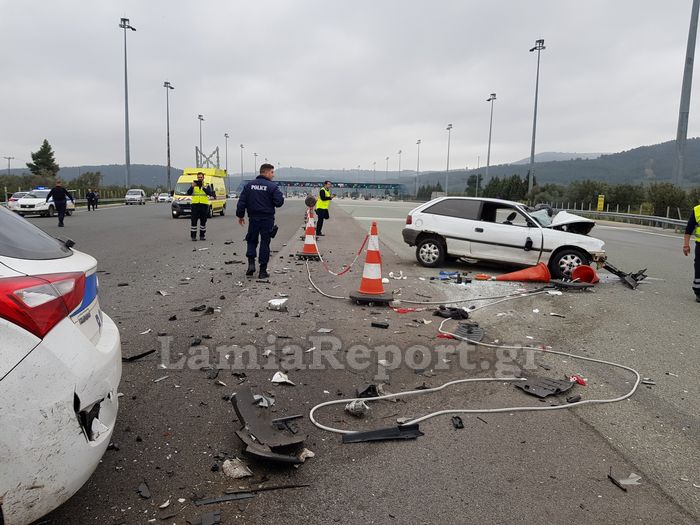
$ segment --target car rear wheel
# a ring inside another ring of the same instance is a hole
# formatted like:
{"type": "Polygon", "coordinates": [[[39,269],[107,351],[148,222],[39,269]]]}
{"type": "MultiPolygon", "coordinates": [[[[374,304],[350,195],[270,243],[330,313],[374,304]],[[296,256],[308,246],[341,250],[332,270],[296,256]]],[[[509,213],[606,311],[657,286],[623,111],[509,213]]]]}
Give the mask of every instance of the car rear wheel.
{"type": "Polygon", "coordinates": [[[573,271],[576,267],[583,265],[589,265],[591,262],[590,256],[582,250],[574,248],[565,248],[554,253],[549,262],[549,269],[552,276],[555,279],[570,278],[573,271]]]}
{"type": "Polygon", "coordinates": [[[444,244],[441,240],[435,237],[426,237],[419,241],[416,247],[416,259],[422,266],[429,267],[438,267],[444,262],[446,251],[444,244]]]}
{"type": "Polygon", "coordinates": [[[50,207],[49,205],[48,214],[47,212],[48,217],[53,217],[55,212],[54,206],[52,204],[50,207]]]}
{"type": "Polygon", "coordinates": [[[214,214],[213,211],[213,207],[209,205],[208,218],[213,218],[214,214]]]}
{"type": "Polygon", "coordinates": [[[224,205],[221,210],[220,212],[220,216],[224,216],[225,214],[225,210],[226,206],[224,205]]]}

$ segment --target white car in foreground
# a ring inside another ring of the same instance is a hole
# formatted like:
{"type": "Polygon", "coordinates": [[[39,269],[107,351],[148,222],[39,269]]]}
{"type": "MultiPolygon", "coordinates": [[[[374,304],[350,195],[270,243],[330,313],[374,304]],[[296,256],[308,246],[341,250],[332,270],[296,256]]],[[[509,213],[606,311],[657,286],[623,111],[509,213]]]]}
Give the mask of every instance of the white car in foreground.
{"type": "MultiPolygon", "coordinates": [[[[18,200],[13,211],[23,216],[27,215],[36,214],[43,216],[53,217],[56,212],[54,201],[52,197],[47,203],[46,198],[51,190],[45,189],[36,189],[29,192],[18,200]]],[[[75,210],[75,203],[67,199],[66,206],[66,215],[71,215],[75,210]]]]}
{"type": "Polygon", "coordinates": [[[28,192],[24,191],[26,192],[16,192],[11,195],[8,201],[7,206],[9,210],[13,211],[17,211],[19,199],[25,196],[28,192]]]}
{"type": "Polygon", "coordinates": [[[25,525],[37,520],[70,498],[89,478],[102,458],[112,435],[118,408],[117,389],[121,375],[121,345],[119,332],[114,322],[100,310],[95,259],[49,236],[25,220],[0,207],[0,305],[0,525],[25,525]]]}
{"type": "Polygon", "coordinates": [[[412,210],[407,217],[403,235],[404,241],[411,246],[416,246],[416,257],[419,263],[428,267],[438,267],[449,257],[498,262],[528,266],[543,262],[547,264],[553,278],[568,277],[576,266],[593,262],[602,264],[606,258],[603,241],[586,235],[596,225],[594,221],[562,211],[551,218],[546,209],[531,212],[523,204],[497,199],[457,197],[441,197],[430,201],[412,210]]]}

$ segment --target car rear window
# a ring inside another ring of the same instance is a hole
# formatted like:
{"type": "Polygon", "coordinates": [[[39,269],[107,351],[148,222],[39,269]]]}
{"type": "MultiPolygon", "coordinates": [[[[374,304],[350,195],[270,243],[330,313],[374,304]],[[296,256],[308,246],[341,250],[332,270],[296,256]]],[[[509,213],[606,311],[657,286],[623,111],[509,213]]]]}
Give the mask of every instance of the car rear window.
{"type": "Polygon", "coordinates": [[[445,199],[427,208],[422,212],[432,214],[459,218],[476,220],[479,216],[482,202],[478,200],[456,199],[445,199]]]}
{"type": "Polygon", "coordinates": [[[0,256],[22,259],[35,260],[46,260],[64,258],[72,255],[72,251],[59,241],[44,232],[26,220],[5,209],[0,207],[0,256]]]}

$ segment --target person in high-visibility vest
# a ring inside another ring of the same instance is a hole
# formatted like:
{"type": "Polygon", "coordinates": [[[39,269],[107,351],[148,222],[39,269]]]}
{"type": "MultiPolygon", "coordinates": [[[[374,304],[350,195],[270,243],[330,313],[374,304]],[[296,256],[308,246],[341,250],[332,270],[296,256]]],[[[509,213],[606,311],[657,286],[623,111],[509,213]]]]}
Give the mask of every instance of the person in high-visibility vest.
{"type": "Polygon", "coordinates": [[[325,236],[322,232],[324,221],[329,219],[329,207],[331,201],[335,196],[330,193],[331,181],[324,181],[323,187],[320,189],[319,196],[316,206],[316,213],[318,218],[316,228],[316,236],[325,236]]]}
{"type": "Polygon", "coordinates": [[[694,236],[695,244],[694,273],[694,279],[692,287],[695,294],[695,300],[700,303],[700,204],[695,206],[692,212],[685,231],[683,249],[684,256],[688,256],[690,252],[690,241],[691,235],[694,236]]]}
{"type": "Polygon", "coordinates": [[[206,240],[206,224],[209,213],[209,198],[216,198],[213,188],[208,185],[204,186],[204,173],[200,172],[197,175],[197,180],[193,181],[192,185],[187,191],[187,195],[192,195],[191,204],[191,227],[190,232],[192,241],[197,241],[197,224],[199,220],[199,240],[206,240]]]}

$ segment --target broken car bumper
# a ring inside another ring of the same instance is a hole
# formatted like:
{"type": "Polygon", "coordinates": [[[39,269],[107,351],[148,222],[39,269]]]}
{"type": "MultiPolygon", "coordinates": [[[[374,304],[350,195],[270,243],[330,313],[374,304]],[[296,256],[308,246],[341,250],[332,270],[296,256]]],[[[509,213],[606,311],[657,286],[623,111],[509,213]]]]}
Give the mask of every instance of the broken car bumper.
{"type": "Polygon", "coordinates": [[[118,410],[117,388],[121,377],[121,343],[117,326],[104,314],[100,338],[94,343],[82,335],[70,318],[59,323],[0,383],[0,501],[5,525],[22,525],[33,522],[66,501],[86,482],[98,465],[110,441],[118,410]]]}

